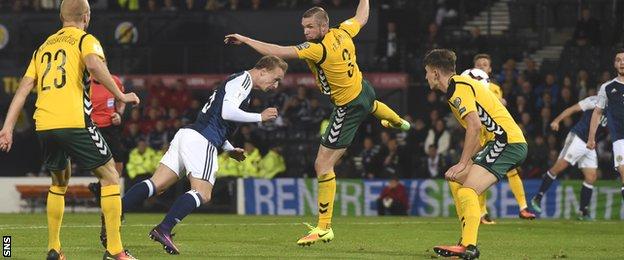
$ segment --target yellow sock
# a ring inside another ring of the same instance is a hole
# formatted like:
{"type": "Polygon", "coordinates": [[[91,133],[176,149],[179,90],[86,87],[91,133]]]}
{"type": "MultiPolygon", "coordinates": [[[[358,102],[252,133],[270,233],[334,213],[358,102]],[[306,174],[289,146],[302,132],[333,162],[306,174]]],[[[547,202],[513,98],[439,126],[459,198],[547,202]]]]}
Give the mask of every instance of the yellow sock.
{"type": "Polygon", "coordinates": [[[52,185],[54,186],[50,186],[49,191],[47,197],[47,206],[46,204],[48,227],[48,250],[53,249],[60,253],[60,231],[63,217],[64,213],[65,203],[65,194],[68,186],[56,186],[52,185]]]}
{"type": "Polygon", "coordinates": [[[488,213],[487,208],[487,195],[485,191],[484,193],[478,196],[479,204],[481,215],[482,216],[483,216],[488,213]]]}
{"type": "Polygon", "coordinates": [[[458,195],[460,202],[462,206],[462,210],[464,217],[464,226],[462,232],[462,240],[461,244],[464,246],[472,245],[476,245],[477,241],[478,230],[480,222],[480,212],[478,200],[478,196],[474,190],[470,188],[463,187],[458,190],[458,195]]]}
{"type": "Polygon", "coordinates": [[[514,196],[518,203],[520,210],[527,208],[527,203],[525,195],[525,192],[522,181],[520,177],[517,169],[513,169],[507,173],[510,188],[514,196]]]}
{"type": "Polygon", "coordinates": [[[119,185],[110,185],[101,187],[101,206],[105,221],[105,225],[107,236],[107,250],[110,254],[115,255],[123,251],[120,232],[121,220],[121,206],[120,189],[119,185]]]}
{"type": "Polygon", "coordinates": [[[336,190],[336,181],[334,172],[330,172],[319,177],[318,178],[318,194],[319,212],[318,227],[322,229],[327,229],[331,228],[331,218],[332,218],[334,202],[336,190]]]}
{"type": "Polygon", "coordinates": [[[455,205],[457,215],[461,223],[463,221],[462,219],[463,215],[461,211],[461,205],[459,199],[457,195],[458,190],[461,188],[461,184],[456,182],[450,181],[448,181],[448,182],[450,189],[455,205]]]}
{"type": "Polygon", "coordinates": [[[375,100],[373,106],[372,114],[377,118],[381,120],[383,119],[387,120],[393,125],[401,125],[402,121],[401,117],[394,111],[385,104],[379,101],[375,100]]]}

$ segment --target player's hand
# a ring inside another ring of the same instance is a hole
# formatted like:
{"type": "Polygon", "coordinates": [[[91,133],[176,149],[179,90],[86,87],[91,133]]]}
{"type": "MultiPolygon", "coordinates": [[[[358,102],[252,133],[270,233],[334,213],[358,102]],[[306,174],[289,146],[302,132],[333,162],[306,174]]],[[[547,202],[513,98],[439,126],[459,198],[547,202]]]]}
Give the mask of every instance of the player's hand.
{"type": "Polygon", "coordinates": [[[124,103],[128,103],[137,105],[140,103],[140,99],[138,97],[135,93],[129,92],[131,93],[127,93],[123,94],[122,98],[120,101],[124,103]]]}
{"type": "Polygon", "coordinates": [[[11,148],[12,144],[12,130],[6,129],[2,129],[0,132],[0,151],[2,151],[9,152],[11,148]]]}
{"type": "Polygon", "coordinates": [[[228,152],[229,156],[234,159],[240,162],[246,159],[246,157],[244,153],[244,149],[240,148],[234,148],[233,150],[229,151],[228,152]]]}
{"type": "Polygon", "coordinates": [[[261,114],[262,120],[263,122],[276,119],[278,115],[278,112],[276,108],[266,108],[261,114]]]}
{"type": "Polygon", "coordinates": [[[467,165],[467,164],[460,162],[458,163],[447,170],[445,174],[445,179],[452,181],[457,181],[457,179],[462,172],[466,169],[467,165]]]}
{"type": "Polygon", "coordinates": [[[247,37],[237,34],[228,34],[230,35],[226,35],[224,41],[225,44],[233,44],[238,45],[243,44],[247,37]]]}
{"type": "Polygon", "coordinates": [[[115,112],[111,115],[111,120],[113,125],[120,125],[121,123],[121,117],[119,113],[115,112]]]}
{"type": "Polygon", "coordinates": [[[586,144],[586,148],[591,149],[589,150],[594,150],[596,148],[596,144],[595,140],[590,138],[590,140],[589,138],[586,144]]]}
{"type": "Polygon", "coordinates": [[[559,131],[559,121],[553,121],[550,125],[551,129],[554,131],[559,131]]]}

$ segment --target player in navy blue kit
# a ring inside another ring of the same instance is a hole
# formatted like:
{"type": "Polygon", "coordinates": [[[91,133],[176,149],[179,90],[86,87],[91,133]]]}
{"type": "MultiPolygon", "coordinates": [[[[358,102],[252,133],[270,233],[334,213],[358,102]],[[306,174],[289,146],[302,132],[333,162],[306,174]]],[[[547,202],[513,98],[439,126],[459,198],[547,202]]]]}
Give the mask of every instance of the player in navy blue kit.
{"type": "MultiPolygon", "coordinates": [[[[583,112],[579,121],[575,124],[566,137],[565,144],[555,164],[544,174],[543,179],[538,192],[531,200],[531,204],[534,210],[538,213],[542,213],[541,203],[543,196],[560,173],[566,169],[571,165],[575,165],[583,171],[584,179],[580,194],[579,220],[591,220],[588,208],[593,191],[593,184],[597,177],[597,155],[595,150],[586,148],[587,139],[592,115],[598,101],[598,96],[590,96],[565,110],[553,120],[550,126],[555,131],[559,131],[559,122],[577,112],[583,112]]],[[[606,130],[607,120],[603,117],[600,121],[597,136],[600,139],[606,135],[606,130]]]]}
{"type": "Polygon", "coordinates": [[[179,250],[172,240],[171,232],[174,226],[199,206],[210,201],[217,168],[217,150],[220,148],[229,153],[232,158],[241,161],[245,159],[244,150],[240,148],[234,148],[226,139],[237,129],[237,123],[252,122],[262,122],[275,119],[278,115],[277,108],[267,108],[261,113],[251,113],[243,111],[249,106],[251,88],[255,88],[265,91],[277,88],[288,67],[287,63],[275,56],[263,56],[252,69],[231,75],[222,85],[217,88],[199,113],[194,123],[179,130],[176,134],[154,174],[151,178],[133,186],[123,197],[123,211],[131,210],[142,203],[145,199],[163,192],[181,178],[182,174],[186,174],[191,184],[191,190],[181,196],[174,202],[169,211],[161,223],[151,230],[149,234],[152,239],[161,243],[166,251],[171,254],[179,254],[179,250]]]}
{"type": "Polygon", "coordinates": [[[604,111],[606,111],[606,117],[609,123],[609,132],[613,145],[613,152],[614,166],[620,175],[622,183],[622,196],[624,200],[624,49],[620,49],[615,52],[614,66],[617,72],[617,77],[610,81],[603,84],[598,93],[598,101],[592,116],[587,145],[588,149],[595,149],[596,145],[596,132],[604,111]]]}

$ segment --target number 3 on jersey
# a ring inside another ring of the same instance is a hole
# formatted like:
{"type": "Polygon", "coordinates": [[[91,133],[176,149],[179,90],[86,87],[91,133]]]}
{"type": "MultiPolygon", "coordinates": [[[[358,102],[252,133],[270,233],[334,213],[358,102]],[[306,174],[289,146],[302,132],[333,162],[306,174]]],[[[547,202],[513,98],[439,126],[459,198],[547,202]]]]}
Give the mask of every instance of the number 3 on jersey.
{"type": "MultiPolygon", "coordinates": [[[[65,50],[59,49],[54,55],[54,61],[58,61],[60,58],[60,64],[55,68],[59,71],[60,77],[60,83],[58,82],[58,78],[54,78],[54,86],[57,88],[62,88],[66,83],[66,71],[64,67],[66,62],[66,55],[65,50]]],[[[50,72],[52,60],[52,54],[49,52],[45,52],[41,57],[41,63],[47,63],[46,68],[42,76],[40,84],[41,86],[41,90],[44,91],[48,90],[52,87],[48,86],[44,86],[44,82],[47,75],[50,72]],[[47,58],[47,61],[43,60],[47,58]]]]}
{"type": "Polygon", "coordinates": [[[204,106],[202,109],[202,113],[206,113],[210,107],[215,98],[217,91],[216,89],[211,96],[210,96],[208,101],[204,106]]]}
{"type": "Polygon", "coordinates": [[[351,62],[351,57],[349,52],[347,49],[343,49],[342,56],[342,57],[344,61],[348,61],[348,65],[349,69],[347,72],[347,73],[350,78],[353,77],[354,70],[354,66],[352,60],[351,62]]]}

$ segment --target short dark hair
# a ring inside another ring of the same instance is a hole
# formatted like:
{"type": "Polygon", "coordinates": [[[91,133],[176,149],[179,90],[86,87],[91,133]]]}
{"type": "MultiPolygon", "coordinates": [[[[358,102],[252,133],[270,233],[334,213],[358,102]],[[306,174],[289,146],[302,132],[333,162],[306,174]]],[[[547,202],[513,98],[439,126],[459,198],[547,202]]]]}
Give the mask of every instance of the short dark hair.
{"type": "Polygon", "coordinates": [[[423,62],[425,66],[433,67],[441,70],[445,72],[455,72],[456,68],[456,62],[457,58],[455,52],[447,49],[433,49],[426,54],[423,62]]]}
{"type": "Polygon", "coordinates": [[[482,53],[478,53],[480,54],[475,55],[473,59],[473,62],[475,62],[480,59],[486,59],[491,62],[491,56],[488,54],[482,53]]]}
{"type": "Polygon", "coordinates": [[[270,55],[266,55],[268,56],[263,56],[256,64],[254,67],[256,69],[263,69],[272,70],[278,67],[282,69],[285,73],[286,72],[288,68],[288,64],[282,59],[276,56],[270,55]]]}
{"type": "Polygon", "coordinates": [[[620,47],[618,48],[616,48],[614,52],[614,56],[616,56],[621,53],[624,53],[624,48],[620,47]]]}
{"type": "Polygon", "coordinates": [[[304,12],[303,17],[304,18],[314,17],[317,21],[322,22],[329,24],[329,17],[327,13],[323,8],[319,7],[313,7],[304,12]]]}

